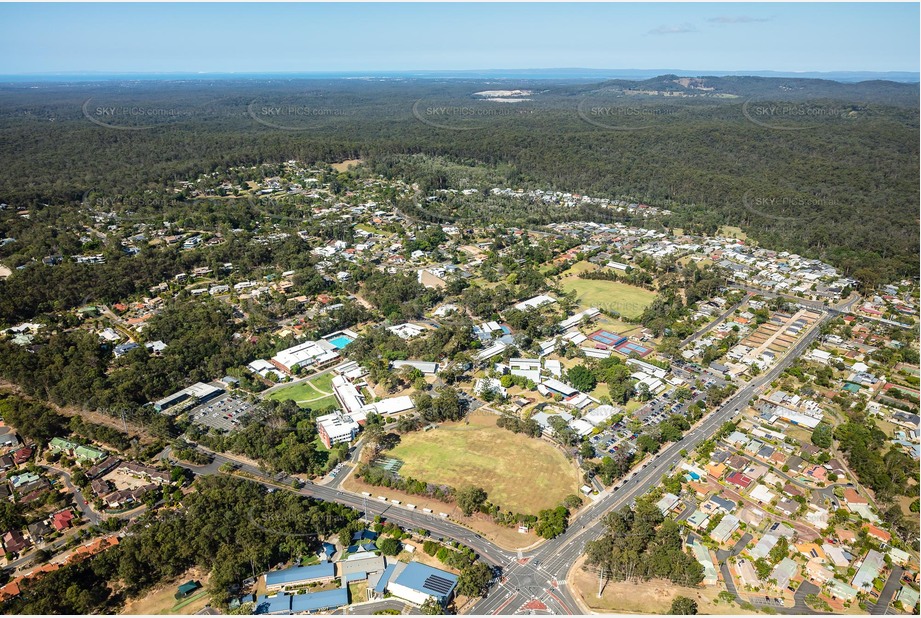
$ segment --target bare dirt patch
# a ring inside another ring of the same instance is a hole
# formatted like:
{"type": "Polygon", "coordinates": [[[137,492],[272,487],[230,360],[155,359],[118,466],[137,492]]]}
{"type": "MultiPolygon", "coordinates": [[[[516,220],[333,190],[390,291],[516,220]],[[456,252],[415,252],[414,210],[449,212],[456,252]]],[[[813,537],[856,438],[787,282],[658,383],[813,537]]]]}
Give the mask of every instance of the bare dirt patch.
{"type": "Polygon", "coordinates": [[[352,160],[347,160],[337,163],[331,164],[331,166],[335,171],[339,172],[343,172],[364,162],[360,159],[350,159],[352,160]]]}
{"type": "Polygon", "coordinates": [[[80,416],[86,421],[106,426],[125,433],[125,426],[130,437],[137,437],[141,445],[148,445],[156,440],[144,427],[127,421],[124,425],[121,420],[106,415],[99,412],[70,406],[59,406],[50,402],[32,397],[24,392],[17,384],[4,380],[0,380],[0,390],[7,390],[24,399],[39,402],[50,407],[59,413],[67,417],[80,416]]]}
{"type": "Polygon", "coordinates": [[[146,615],[167,614],[190,615],[200,610],[208,604],[210,598],[207,593],[200,597],[201,590],[194,592],[188,599],[178,600],[174,597],[178,586],[190,580],[199,581],[205,588],[210,574],[199,568],[193,568],[186,572],[183,576],[155,588],[144,595],[127,601],[120,613],[134,615],[146,615]],[[182,604],[191,599],[195,599],[187,604],[182,604]]]}
{"type": "MultiPolygon", "coordinates": [[[[368,493],[367,501],[377,501],[378,496],[384,496],[388,501],[396,499],[401,501],[401,506],[408,504],[415,504],[420,515],[428,515],[437,519],[442,519],[439,514],[443,512],[448,515],[448,519],[472,529],[504,549],[516,549],[530,546],[540,539],[531,532],[524,534],[518,533],[517,528],[509,528],[497,524],[483,515],[467,517],[455,505],[382,487],[376,487],[365,483],[350,474],[341,486],[344,490],[359,494],[368,493]],[[423,513],[425,508],[431,509],[431,514],[423,513]]],[[[421,546],[415,553],[420,554],[421,546]]]]}
{"type": "Polygon", "coordinates": [[[722,586],[697,587],[687,587],[677,586],[665,580],[652,580],[645,582],[607,582],[601,598],[597,597],[598,583],[598,576],[593,572],[581,569],[584,559],[579,558],[569,578],[573,592],[582,603],[593,611],[600,613],[612,613],[661,614],[669,612],[672,601],[678,596],[683,596],[697,601],[699,614],[723,615],[758,613],[741,609],[737,604],[718,601],[717,596],[723,590],[722,586]]]}
{"type": "Polygon", "coordinates": [[[103,478],[113,483],[117,490],[122,490],[126,489],[131,490],[139,488],[149,484],[151,482],[144,479],[137,478],[117,469],[107,474],[103,478]]]}

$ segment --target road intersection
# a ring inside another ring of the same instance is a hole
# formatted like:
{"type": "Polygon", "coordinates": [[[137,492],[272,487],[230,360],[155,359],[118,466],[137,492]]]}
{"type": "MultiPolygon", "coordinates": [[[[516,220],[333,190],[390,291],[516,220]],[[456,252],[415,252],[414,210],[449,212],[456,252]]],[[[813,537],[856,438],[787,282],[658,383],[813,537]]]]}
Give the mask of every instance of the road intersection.
{"type": "MultiPolygon", "coordinates": [[[[336,502],[357,509],[368,519],[378,515],[409,529],[426,529],[432,537],[456,540],[472,548],[485,562],[502,568],[502,575],[491,587],[488,595],[473,605],[469,613],[478,615],[540,612],[558,614],[582,613],[565,580],[588,542],[605,534],[603,518],[607,513],[623,508],[656,487],[663,476],[672,472],[683,458],[682,451],[688,452],[713,435],[726,422],[738,414],[761,389],[772,381],[816,339],[824,322],[830,315],[826,313],[791,348],[774,366],[741,388],[719,408],[700,421],[685,434],[681,441],[670,444],[611,488],[601,493],[593,502],[573,517],[565,533],[532,549],[515,551],[501,548],[470,529],[443,517],[372,499],[333,487],[308,483],[298,490],[301,494],[321,500],[336,502]]],[[[259,468],[225,455],[215,454],[213,463],[203,467],[180,464],[198,474],[215,474],[224,463],[231,463],[240,472],[267,486],[284,485],[292,479],[275,479],[259,468]]],[[[784,612],[787,608],[777,607],[777,611],[784,612]]]]}

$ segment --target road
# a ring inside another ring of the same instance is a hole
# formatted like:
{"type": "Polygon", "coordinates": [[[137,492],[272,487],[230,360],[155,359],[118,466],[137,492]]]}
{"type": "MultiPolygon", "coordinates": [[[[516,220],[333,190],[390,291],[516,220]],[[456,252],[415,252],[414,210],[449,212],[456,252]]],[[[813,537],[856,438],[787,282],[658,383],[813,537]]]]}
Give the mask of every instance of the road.
{"type": "MultiPolygon", "coordinates": [[[[565,581],[573,565],[582,554],[586,542],[599,538],[605,531],[602,519],[607,513],[625,507],[657,486],[662,476],[671,473],[683,458],[681,450],[690,451],[709,437],[747,405],[757,392],[772,381],[816,339],[822,323],[828,318],[827,313],[802,336],[779,362],[742,388],[719,408],[692,427],[679,442],[668,445],[653,458],[612,488],[600,494],[594,502],[573,517],[565,533],[530,550],[516,552],[500,548],[472,530],[434,514],[429,514],[343,491],[337,488],[308,483],[299,493],[321,500],[336,502],[360,510],[367,519],[378,515],[409,529],[424,528],[433,536],[460,541],[473,549],[489,564],[503,567],[503,578],[468,612],[476,615],[513,613],[529,601],[539,600],[554,614],[575,614],[581,612],[565,581]]],[[[215,460],[207,466],[180,464],[198,474],[214,474],[223,463],[230,462],[258,482],[270,486],[286,484],[290,479],[275,480],[257,467],[241,462],[225,455],[215,454],[215,460]]],[[[778,612],[788,612],[787,608],[777,607],[778,612]]]]}
{"type": "MultiPolygon", "coordinates": [[[[582,554],[585,543],[602,536],[605,530],[600,518],[605,514],[627,505],[656,486],[663,475],[672,471],[682,459],[681,450],[690,451],[717,431],[723,423],[732,418],[759,390],[772,381],[815,340],[827,315],[813,325],[776,365],[743,387],[722,406],[688,431],[680,442],[674,443],[662,450],[653,461],[627,479],[624,485],[607,491],[591,506],[574,518],[566,532],[557,538],[547,542],[531,553],[521,556],[527,562],[515,561],[508,566],[509,582],[498,587],[510,596],[493,593],[475,605],[471,614],[493,614],[515,605],[518,600],[525,602],[527,593],[542,600],[541,594],[553,593],[564,613],[577,613],[578,606],[565,586],[565,580],[576,559],[582,554]]],[[[557,609],[548,603],[552,610],[557,609]]]]}
{"type": "Polygon", "coordinates": [[[421,615],[420,609],[394,598],[382,600],[351,605],[332,612],[332,615],[370,615],[380,611],[389,610],[395,610],[402,614],[421,615]]]}
{"type": "Polygon", "coordinates": [[[77,508],[80,512],[83,518],[91,525],[95,526],[101,523],[102,517],[91,508],[84,498],[80,490],[73,484],[70,473],[63,469],[52,466],[40,466],[46,471],[60,476],[64,485],[72,494],[77,508]]]}
{"type": "Polygon", "coordinates": [[[810,308],[823,311],[829,311],[834,314],[837,313],[850,313],[853,305],[861,298],[859,294],[854,292],[847,298],[842,300],[835,304],[830,303],[827,305],[821,301],[814,301],[787,294],[774,292],[751,286],[738,283],[730,283],[728,287],[745,291],[768,298],[772,298],[781,297],[793,303],[797,303],[810,308]]]}
{"type": "Polygon", "coordinates": [[[695,332],[680,343],[679,347],[682,348],[711,330],[723,321],[746,302],[753,293],[749,292],[744,298],[717,317],[717,318],[695,332]]]}

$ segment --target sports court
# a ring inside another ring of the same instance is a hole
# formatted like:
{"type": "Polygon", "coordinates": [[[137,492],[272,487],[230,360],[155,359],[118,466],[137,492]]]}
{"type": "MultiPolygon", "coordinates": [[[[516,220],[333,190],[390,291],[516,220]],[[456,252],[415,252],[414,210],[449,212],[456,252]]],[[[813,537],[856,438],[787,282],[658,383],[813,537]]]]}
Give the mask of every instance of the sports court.
{"type": "Polygon", "coordinates": [[[626,337],[603,329],[599,329],[588,335],[588,338],[609,348],[618,346],[628,341],[626,337]]]}
{"type": "Polygon", "coordinates": [[[650,354],[652,350],[640,344],[630,341],[625,341],[615,347],[615,350],[620,353],[627,356],[634,353],[642,357],[650,354]]]}

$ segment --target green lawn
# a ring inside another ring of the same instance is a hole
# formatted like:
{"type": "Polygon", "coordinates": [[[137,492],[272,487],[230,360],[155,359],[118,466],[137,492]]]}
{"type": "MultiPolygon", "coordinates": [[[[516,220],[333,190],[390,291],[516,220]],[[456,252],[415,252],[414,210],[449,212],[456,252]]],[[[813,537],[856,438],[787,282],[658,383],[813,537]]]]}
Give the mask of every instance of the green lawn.
{"type": "Polygon", "coordinates": [[[576,292],[579,304],[584,308],[593,307],[615,311],[628,318],[635,318],[642,314],[643,310],[652,303],[656,296],[654,292],[619,282],[614,281],[582,279],[573,277],[565,279],[560,283],[564,290],[576,292]]]}
{"type": "Polygon", "coordinates": [[[275,391],[268,395],[266,399],[277,400],[287,400],[291,399],[298,401],[318,398],[324,395],[319,392],[308,382],[302,382],[275,391]]]}
{"type": "Polygon", "coordinates": [[[578,472],[555,447],[543,440],[531,438],[495,427],[496,417],[483,415],[472,417],[469,425],[463,423],[444,425],[427,432],[415,432],[402,436],[401,443],[386,454],[404,461],[400,474],[429,482],[447,484],[457,488],[470,484],[482,487],[487,493],[490,501],[508,510],[530,514],[559,505],[567,495],[577,493],[580,485],[578,472]]]}
{"type": "Polygon", "coordinates": [[[365,223],[361,223],[356,225],[355,224],[355,229],[359,229],[370,233],[385,236],[389,233],[385,231],[365,223]]]}
{"type": "Polygon", "coordinates": [[[334,395],[327,393],[332,393],[332,373],[327,373],[313,379],[282,388],[271,393],[266,398],[272,400],[293,400],[304,407],[310,407],[316,409],[321,409],[337,403],[334,395]]]}
{"type": "Polygon", "coordinates": [[[598,270],[599,267],[586,260],[582,260],[573,264],[572,266],[561,274],[563,277],[570,276],[570,275],[576,277],[585,272],[598,270]]]}

